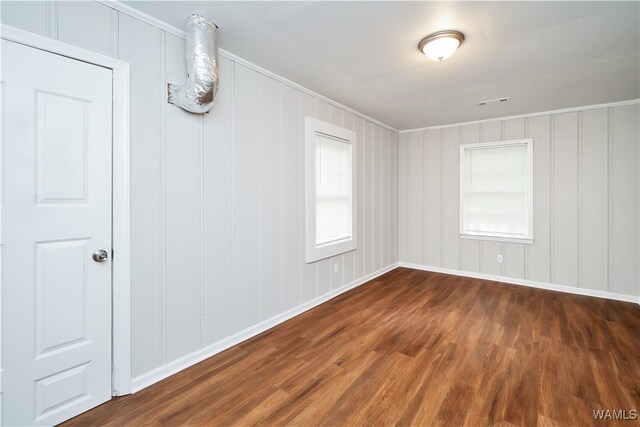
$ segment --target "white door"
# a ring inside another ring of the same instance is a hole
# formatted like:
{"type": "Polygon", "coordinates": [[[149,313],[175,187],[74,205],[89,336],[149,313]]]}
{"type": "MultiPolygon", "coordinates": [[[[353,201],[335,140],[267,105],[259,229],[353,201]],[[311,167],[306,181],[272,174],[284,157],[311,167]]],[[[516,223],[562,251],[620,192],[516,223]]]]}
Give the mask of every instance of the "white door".
{"type": "Polygon", "coordinates": [[[2,225],[3,261],[2,306],[2,409],[3,425],[51,425],[66,420],[111,398],[111,240],[112,74],[111,70],[11,42],[2,41],[2,183],[3,199],[2,225]],[[102,248],[109,256],[102,262],[95,262],[91,255],[102,248]]]}

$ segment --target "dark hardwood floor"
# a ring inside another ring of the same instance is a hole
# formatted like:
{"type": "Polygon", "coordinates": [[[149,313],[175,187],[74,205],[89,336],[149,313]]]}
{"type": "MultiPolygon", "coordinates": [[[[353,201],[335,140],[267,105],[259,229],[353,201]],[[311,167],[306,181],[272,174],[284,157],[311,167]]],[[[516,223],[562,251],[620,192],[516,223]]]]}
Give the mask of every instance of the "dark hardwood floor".
{"type": "Polygon", "coordinates": [[[117,398],[68,422],[72,425],[204,424],[209,425],[403,425],[407,426],[556,425],[640,425],[639,420],[595,421],[592,410],[625,410],[629,418],[631,410],[640,410],[640,305],[553,292],[474,279],[398,268],[264,333],[131,396],[117,398]]]}

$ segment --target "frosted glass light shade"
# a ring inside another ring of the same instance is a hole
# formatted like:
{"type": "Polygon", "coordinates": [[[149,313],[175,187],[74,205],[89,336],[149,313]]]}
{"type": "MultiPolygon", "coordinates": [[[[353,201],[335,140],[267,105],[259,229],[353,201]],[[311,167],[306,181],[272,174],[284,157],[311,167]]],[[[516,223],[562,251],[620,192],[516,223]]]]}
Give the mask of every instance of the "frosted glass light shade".
{"type": "Polygon", "coordinates": [[[440,38],[433,41],[425,45],[423,49],[423,53],[430,59],[437,61],[441,61],[448,58],[455,53],[460,44],[460,43],[457,39],[449,38],[440,38]]]}
{"type": "Polygon", "coordinates": [[[454,54],[464,40],[464,35],[457,31],[449,30],[451,31],[442,31],[429,35],[422,40],[419,45],[419,49],[430,59],[436,61],[442,61],[448,58],[454,54]]]}

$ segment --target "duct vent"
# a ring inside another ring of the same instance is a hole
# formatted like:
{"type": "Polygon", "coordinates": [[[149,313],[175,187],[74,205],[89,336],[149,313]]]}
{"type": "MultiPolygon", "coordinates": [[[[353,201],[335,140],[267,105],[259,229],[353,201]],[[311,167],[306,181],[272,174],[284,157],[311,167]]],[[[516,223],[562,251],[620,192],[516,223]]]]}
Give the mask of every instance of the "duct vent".
{"type": "Polygon", "coordinates": [[[214,103],[218,87],[218,53],[216,35],[217,25],[210,20],[202,16],[194,14],[187,18],[186,32],[186,50],[187,82],[183,85],[179,85],[168,83],[168,102],[192,113],[207,113],[214,103]]]}
{"type": "Polygon", "coordinates": [[[510,99],[510,97],[501,97],[503,98],[499,98],[493,99],[480,101],[476,103],[478,106],[482,106],[484,105],[500,103],[509,101],[510,99]]]}

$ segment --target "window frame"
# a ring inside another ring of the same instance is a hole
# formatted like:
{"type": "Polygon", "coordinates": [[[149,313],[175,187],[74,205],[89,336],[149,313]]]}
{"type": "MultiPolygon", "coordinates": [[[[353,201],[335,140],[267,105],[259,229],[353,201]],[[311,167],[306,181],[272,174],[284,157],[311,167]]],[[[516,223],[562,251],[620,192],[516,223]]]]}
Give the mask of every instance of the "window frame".
{"type": "Polygon", "coordinates": [[[466,144],[460,145],[459,169],[459,238],[466,239],[505,242],[529,244],[534,244],[534,221],[533,214],[534,192],[533,169],[534,165],[533,150],[533,138],[521,138],[523,139],[466,144]],[[464,229],[464,194],[463,189],[466,176],[465,171],[465,154],[467,150],[474,150],[486,148],[517,146],[523,145],[527,147],[528,166],[527,211],[528,234],[524,237],[513,237],[497,235],[493,233],[477,233],[469,232],[464,229]]]}
{"type": "Polygon", "coordinates": [[[305,214],[306,222],[306,262],[310,263],[342,254],[357,249],[357,141],[355,132],[311,117],[305,117],[305,204],[306,210],[305,214]],[[315,176],[315,151],[316,137],[318,133],[342,140],[351,145],[351,229],[350,238],[321,245],[316,245],[316,199],[315,176]]]}

